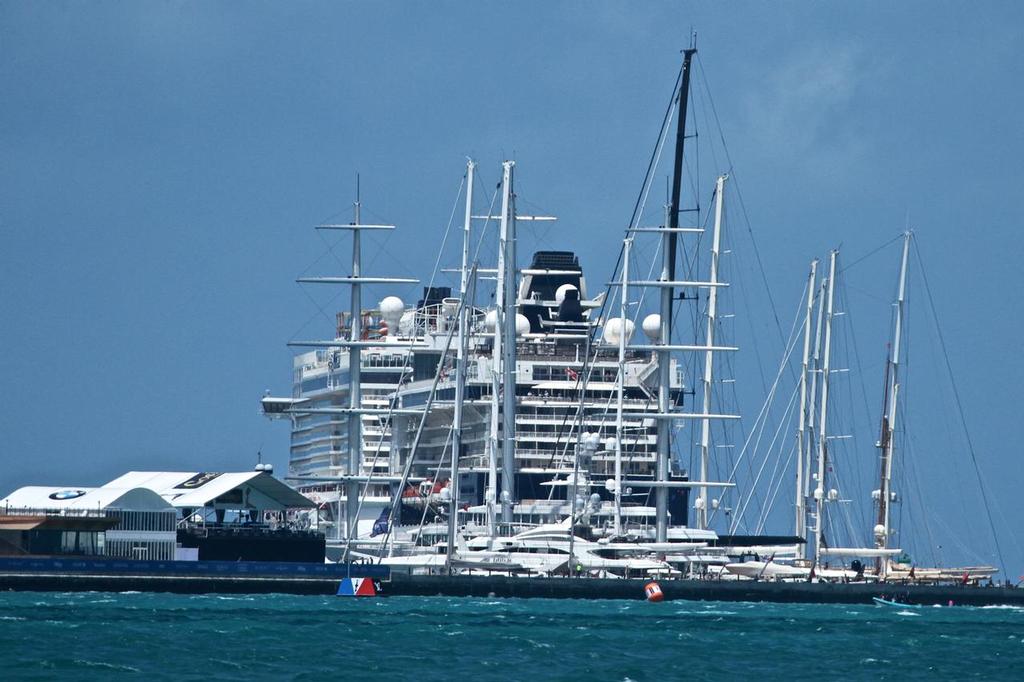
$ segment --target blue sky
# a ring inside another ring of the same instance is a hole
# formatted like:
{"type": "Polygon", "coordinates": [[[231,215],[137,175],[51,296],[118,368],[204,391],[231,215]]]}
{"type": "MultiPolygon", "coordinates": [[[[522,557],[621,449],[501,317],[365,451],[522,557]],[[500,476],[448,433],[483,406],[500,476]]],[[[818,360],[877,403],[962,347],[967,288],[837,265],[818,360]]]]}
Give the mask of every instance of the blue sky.
{"type": "MultiPolygon", "coordinates": [[[[810,259],[841,243],[850,263],[894,237],[909,222],[915,228],[1010,571],[1024,572],[1024,556],[1010,522],[1021,517],[1018,425],[1022,305],[1015,289],[1022,252],[1022,32],[1024,13],[1016,3],[556,3],[0,3],[0,390],[0,493],[30,483],[98,484],[130,469],[231,469],[251,467],[258,449],[283,471],[288,429],[257,416],[262,390],[288,391],[292,339],[329,333],[333,291],[300,289],[293,279],[337,265],[311,226],[327,218],[348,217],[356,172],[361,173],[367,215],[400,225],[400,234],[367,247],[367,270],[426,277],[435,258],[468,154],[478,159],[487,185],[493,188],[502,158],[515,157],[521,205],[561,217],[556,226],[525,233],[521,254],[543,246],[575,248],[595,284],[610,274],[690,27],[699,31],[701,82],[712,94],[751,231],[733,197],[737,290],[755,302],[737,306],[737,341],[772,374],[781,348],[749,243],[753,233],[782,325],[788,329],[810,259]]],[[[953,424],[957,418],[925,325],[914,341],[931,359],[914,374],[921,484],[951,537],[979,536],[984,560],[995,561],[972,470],[953,424]]],[[[897,254],[891,247],[847,272],[868,397],[876,403],[897,254]]],[[[701,190],[705,205],[715,174],[728,168],[705,97],[701,106],[701,190]]],[[[741,409],[755,414],[764,395],[755,360],[736,366],[741,409]]]]}

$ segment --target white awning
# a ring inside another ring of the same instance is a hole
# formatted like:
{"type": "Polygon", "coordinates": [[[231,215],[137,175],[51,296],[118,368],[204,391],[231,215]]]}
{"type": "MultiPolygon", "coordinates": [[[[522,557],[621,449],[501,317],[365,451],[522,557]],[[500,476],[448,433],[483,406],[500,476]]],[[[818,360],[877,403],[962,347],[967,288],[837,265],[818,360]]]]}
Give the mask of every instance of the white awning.
{"type": "Polygon", "coordinates": [[[66,510],[97,510],[114,509],[130,511],[163,511],[173,508],[163,497],[144,487],[134,486],[114,486],[109,484],[98,488],[73,486],[29,486],[18,489],[0,501],[0,513],[27,510],[53,511],[66,510]]]}
{"type": "Polygon", "coordinates": [[[230,473],[210,472],[129,472],[107,485],[131,486],[147,488],[161,496],[175,507],[195,509],[210,506],[229,509],[256,509],[267,510],[316,507],[315,503],[264,471],[230,473]]]}

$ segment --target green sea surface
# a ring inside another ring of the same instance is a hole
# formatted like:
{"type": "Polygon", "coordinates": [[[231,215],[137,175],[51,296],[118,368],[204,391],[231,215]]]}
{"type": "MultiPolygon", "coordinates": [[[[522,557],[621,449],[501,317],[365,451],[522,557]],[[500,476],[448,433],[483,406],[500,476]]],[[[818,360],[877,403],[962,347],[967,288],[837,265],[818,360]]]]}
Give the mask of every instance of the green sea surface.
{"type": "Polygon", "coordinates": [[[702,602],[665,602],[388,597],[364,599],[278,595],[196,596],[128,593],[0,593],[0,680],[400,680],[537,680],[814,679],[1024,679],[1024,608],[931,607],[912,609],[870,606],[702,602]]]}

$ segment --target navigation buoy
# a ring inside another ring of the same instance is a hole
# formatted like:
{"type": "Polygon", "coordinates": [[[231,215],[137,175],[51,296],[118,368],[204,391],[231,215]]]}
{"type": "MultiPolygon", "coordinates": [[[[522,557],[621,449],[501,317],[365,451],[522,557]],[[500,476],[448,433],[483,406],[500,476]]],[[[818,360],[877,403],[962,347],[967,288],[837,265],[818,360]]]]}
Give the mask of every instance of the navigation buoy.
{"type": "Polygon", "coordinates": [[[647,601],[652,602],[660,602],[664,600],[664,595],[658,583],[653,581],[643,586],[647,601]]]}
{"type": "Polygon", "coordinates": [[[338,596],[352,596],[356,597],[373,596],[377,596],[377,590],[373,580],[366,578],[343,578],[340,583],[337,593],[338,596]]]}

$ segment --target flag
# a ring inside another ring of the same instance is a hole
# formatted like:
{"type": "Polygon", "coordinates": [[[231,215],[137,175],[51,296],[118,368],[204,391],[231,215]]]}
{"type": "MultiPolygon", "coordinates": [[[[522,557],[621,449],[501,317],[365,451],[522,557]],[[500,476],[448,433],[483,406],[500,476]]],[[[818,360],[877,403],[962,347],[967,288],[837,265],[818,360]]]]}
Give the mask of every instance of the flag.
{"type": "Polygon", "coordinates": [[[382,510],[380,515],[374,523],[370,535],[371,538],[388,532],[389,527],[389,523],[388,519],[390,510],[386,508],[382,510]]]}

